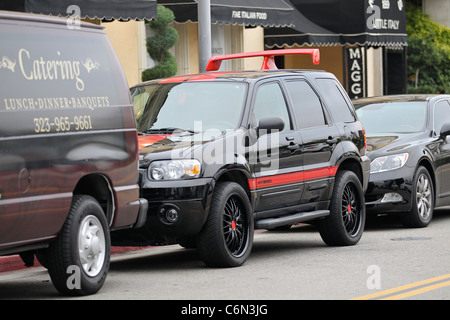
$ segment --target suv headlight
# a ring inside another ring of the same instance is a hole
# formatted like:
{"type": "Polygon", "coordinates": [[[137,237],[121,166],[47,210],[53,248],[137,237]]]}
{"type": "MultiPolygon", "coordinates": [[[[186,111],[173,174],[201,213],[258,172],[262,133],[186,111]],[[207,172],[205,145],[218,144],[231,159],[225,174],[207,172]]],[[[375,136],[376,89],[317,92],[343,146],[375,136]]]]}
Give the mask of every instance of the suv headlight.
{"type": "Polygon", "coordinates": [[[148,169],[148,173],[150,178],[154,180],[171,180],[182,179],[197,178],[200,174],[200,170],[201,166],[199,161],[194,159],[183,159],[180,160],[155,161],[151,163],[148,169]]]}
{"type": "Polygon", "coordinates": [[[396,169],[400,168],[405,165],[409,155],[408,153],[404,153],[400,154],[392,155],[381,157],[376,158],[371,162],[370,169],[370,173],[375,173],[387,171],[396,169]]]}

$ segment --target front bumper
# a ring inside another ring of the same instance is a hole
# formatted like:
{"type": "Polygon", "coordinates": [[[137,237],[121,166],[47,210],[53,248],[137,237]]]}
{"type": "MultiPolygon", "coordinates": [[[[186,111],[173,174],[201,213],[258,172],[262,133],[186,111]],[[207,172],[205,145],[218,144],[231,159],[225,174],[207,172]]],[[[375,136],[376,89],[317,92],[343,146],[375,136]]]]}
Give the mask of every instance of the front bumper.
{"type": "Polygon", "coordinates": [[[363,173],[363,179],[362,184],[363,192],[366,192],[367,190],[370,179],[370,162],[371,162],[369,157],[365,155],[361,157],[361,161],[363,173]]]}
{"type": "Polygon", "coordinates": [[[147,199],[140,198],[140,199],[136,200],[139,202],[139,206],[138,217],[136,222],[133,226],[133,228],[139,228],[145,225],[148,209],[148,203],[147,199]]]}
{"type": "Polygon", "coordinates": [[[213,178],[200,178],[196,179],[171,181],[142,181],[141,193],[141,197],[147,199],[149,204],[147,214],[146,227],[150,232],[153,237],[161,242],[173,242],[180,238],[184,238],[198,234],[206,221],[210,206],[213,188],[215,181],[213,178]]]}
{"type": "Polygon", "coordinates": [[[407,212],[411,210],[412,198],[412,190],[413,170],[406,167],[396,170],[372,174],[371,174],[368,188],[365,195],[366,207],[368,212],[384,213],[407,212]]]}

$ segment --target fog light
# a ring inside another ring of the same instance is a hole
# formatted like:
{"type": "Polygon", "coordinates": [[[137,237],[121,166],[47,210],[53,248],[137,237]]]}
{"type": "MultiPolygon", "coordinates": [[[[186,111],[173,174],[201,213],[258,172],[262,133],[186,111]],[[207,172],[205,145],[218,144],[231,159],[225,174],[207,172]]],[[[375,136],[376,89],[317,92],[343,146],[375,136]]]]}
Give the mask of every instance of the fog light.
{"type": "Polygon", "coordinates": [[[391,202],[399,202],[403,201],[403,199],[401,195],[397,193],[386,193],[383,197],[381,201],[382,203],[391,202]]]}
{"type": "Polygon", "coordinates": [[[180,217],[180,213],[178,208],[174,206],[162,206],[159,210],[159,220],[165,224],[172,224],[176,223],[179,219],[180,217]]]}
{"type": "Polygon", "coordinates": [[[166,211],[166,219],[171,223],[175,223],[179,218],[179,214],[177,210],[173,208],[172,208],[166,211]]]}

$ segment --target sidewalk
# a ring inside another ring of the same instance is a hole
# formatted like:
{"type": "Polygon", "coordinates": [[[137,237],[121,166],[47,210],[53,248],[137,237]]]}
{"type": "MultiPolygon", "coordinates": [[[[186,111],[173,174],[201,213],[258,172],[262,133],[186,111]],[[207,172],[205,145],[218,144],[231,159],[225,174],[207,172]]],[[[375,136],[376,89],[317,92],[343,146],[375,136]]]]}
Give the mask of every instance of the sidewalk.
{"type": "MultiPolygon", "coordinates": [[[[19,255],[12,255],[10,256],[0,256],[0,273],[10,272],[13,271],[41,266],[35,257],[34,267],[26,267],[19,255]]],[[[134,251],[143,249],[149,247],[111,247],[111,255],[117,254],[129,251],[134,251]]]]}

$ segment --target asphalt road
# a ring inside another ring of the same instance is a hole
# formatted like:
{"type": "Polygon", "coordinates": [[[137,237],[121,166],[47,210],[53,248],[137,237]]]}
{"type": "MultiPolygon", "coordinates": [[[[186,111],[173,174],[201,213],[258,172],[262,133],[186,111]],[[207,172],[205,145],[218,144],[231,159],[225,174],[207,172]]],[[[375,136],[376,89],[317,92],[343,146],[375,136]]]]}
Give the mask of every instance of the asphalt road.
{"type": "Polygon", "coordinates": [[[308,225],[299,225],[282,232],[256,231],[253,251],[248,261],[242,267],[227,269],[207,268],[198,258],[195,250],[176,246],[155,247],[113,255],[110,270],[105,284],[98,294],[80,298],[62,298],[54,289],[44,268],[40,267],[0,274],[0,299],[72,299],[95,300],[120,299],[170,300],[179,299],[192,301],[199,300],[255,300],[263,302],[269,300],[335,299],[339,300],[358,299],[379,299],[383,298],[425,300],[429,299],[450,300],[450,209],[436,211],[434,219],[428,228],[418,229],[403,228],[397,219],[387,216],[369,219],[362,240],[354,247],[329,247],[324,244],[315,227],[308,225]]]}

